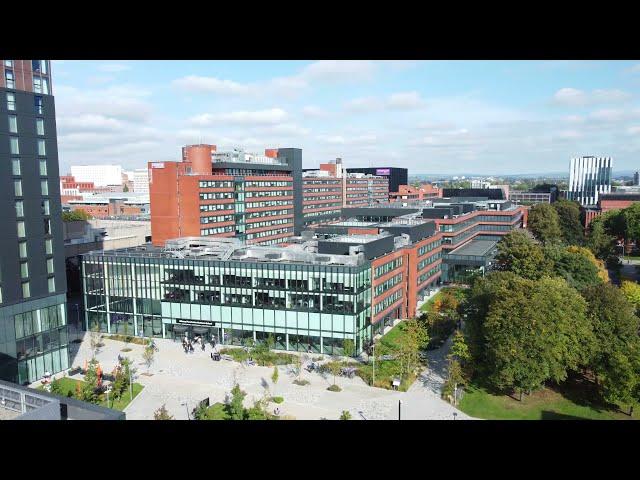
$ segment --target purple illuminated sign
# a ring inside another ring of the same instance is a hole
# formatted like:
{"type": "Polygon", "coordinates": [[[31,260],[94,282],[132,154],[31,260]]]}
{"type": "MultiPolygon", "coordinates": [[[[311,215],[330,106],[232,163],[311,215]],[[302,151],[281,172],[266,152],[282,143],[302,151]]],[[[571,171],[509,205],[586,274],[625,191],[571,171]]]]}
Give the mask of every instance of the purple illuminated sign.
{"type": "Polygon", "coordinates": [[[390,169],[388,168],[378,168],[380,169],[376,169],[376,175],[381,176],[386,176],[390,175],[390,169]]]}

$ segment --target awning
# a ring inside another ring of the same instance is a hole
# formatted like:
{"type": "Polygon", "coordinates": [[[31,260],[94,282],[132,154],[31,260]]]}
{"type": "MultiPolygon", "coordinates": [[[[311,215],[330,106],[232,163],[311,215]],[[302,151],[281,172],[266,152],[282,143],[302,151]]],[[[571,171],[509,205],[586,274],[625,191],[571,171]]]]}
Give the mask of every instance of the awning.
{"type": "Polygon", "coordinates": [[[173,327],[173,331],[176,332],[185,332],[187,331],[187,327],[182,325],[174,325],[173,327]]]}
{"type": "Polygon", "coordinates": [[[199,334],[203,334],[208,333],[209,329],[208,328],[200,327],[194,327],[193,330],[194,333],[199,334]]]}

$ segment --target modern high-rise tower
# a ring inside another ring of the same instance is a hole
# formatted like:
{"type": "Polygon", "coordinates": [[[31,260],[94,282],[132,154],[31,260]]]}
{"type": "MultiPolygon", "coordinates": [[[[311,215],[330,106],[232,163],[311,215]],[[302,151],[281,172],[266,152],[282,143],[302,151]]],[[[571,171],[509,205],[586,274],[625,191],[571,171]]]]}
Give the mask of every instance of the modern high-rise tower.
{"type": "Polygon", "coordinates": [[[60,187],[54,99],[52,93],[50,61],[46,60],[0,60],[0,217],[4,221],[0,242],[0,379],[23,383],[39,380],[46,372],[55,373],[67,369],[69,364],[66,304],[66,279],[60,196],[60,187]]]}
{"type": "Polygon", "coordinates": [[[569,187],[567,193],[567,198],[578,202],[584,206],[596,205],[600,194],[607,193],[611,193],[611,183],[612,161],[611,157],[605,157],[583,156],[585,157],[572,158],[570,162],[570,172],[569,187]]]}

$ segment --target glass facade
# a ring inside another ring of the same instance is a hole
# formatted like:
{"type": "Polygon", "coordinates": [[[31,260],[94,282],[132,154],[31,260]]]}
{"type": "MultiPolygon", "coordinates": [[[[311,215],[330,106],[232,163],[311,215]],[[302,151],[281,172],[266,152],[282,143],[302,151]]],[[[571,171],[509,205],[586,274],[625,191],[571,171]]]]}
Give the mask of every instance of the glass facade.
{"type": "Polygon", "coordinates": [[[254,338],[259,342],[271,334],[276,340],[276,347],[285,350],[301,350],[331,354],[341,351],[344,339],[353,340],[358,354],[371,337],[371,266],[367,262],[358,266],[333,266],[317,264],[305,264],[178,259],[163,257],[150,258],[132,255],[97,252],[83,256],[82,267],[86,311],[85,328],[89,329],[96,325],[104,332],[158,337],[169,338],[181,337],[195,327],[208,329],[208,335],[215,335],[221,343],[240,345],[244,338],[254,338]]]}

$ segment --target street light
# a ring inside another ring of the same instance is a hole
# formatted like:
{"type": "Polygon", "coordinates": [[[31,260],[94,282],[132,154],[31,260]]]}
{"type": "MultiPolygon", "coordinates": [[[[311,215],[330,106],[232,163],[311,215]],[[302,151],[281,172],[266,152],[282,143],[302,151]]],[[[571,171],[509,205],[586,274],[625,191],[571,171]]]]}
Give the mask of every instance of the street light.
{"type": "Polygon", "coordinates": [[[398,419],[400,422],[401,418],[401,408],[402,402],[400,399],[398,402],[398,419]]]}
{"type": "Polygon", "coordinates": [[[186,400],[180,404],[183,405],[186,407],[187,412],[188,420],[190,420],[190,415],[188,407],[188,404],[186,400]]]}
{"type": "Polygon", "coordinates": [[[372,382],[372,386],[375,386],[375,340],[372,345],[373,363],[372,382]]]}

